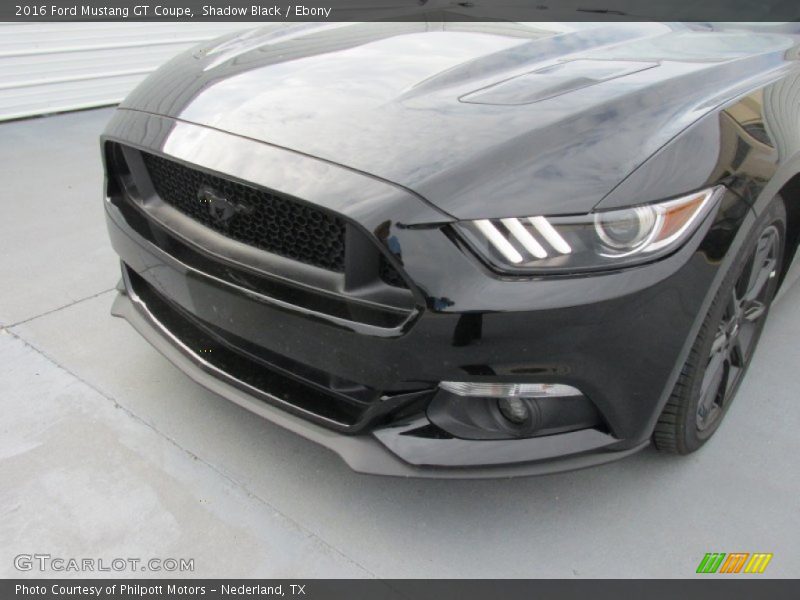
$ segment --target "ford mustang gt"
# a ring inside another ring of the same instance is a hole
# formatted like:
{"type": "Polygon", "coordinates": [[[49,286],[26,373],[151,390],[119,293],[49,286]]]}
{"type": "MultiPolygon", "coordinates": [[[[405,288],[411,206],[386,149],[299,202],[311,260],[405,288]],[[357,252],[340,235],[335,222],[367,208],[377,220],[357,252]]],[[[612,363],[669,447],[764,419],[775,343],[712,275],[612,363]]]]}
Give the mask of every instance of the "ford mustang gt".
{"type": "MultiPolygon", "coordinates": [[[[219,39],[182,54],[153,73],[119,106],[100,141],[106,172],[105,209],[113,247],[121,259],[122,278],[113,310],[195,381],[255,413],[335,451],[356,471],[392,475],[448,477],[510,476],[579,468],[627,456],[652,443],[663,452],[687,454],[699,449],[720,427],[755,351],[771,303],[789,268],[800,234],[800,90],[797,36],[764,28],[649,23],[585,24],[429,21],[270,26],[219,39]]],[[[758,393],[749,393],[739,410],[758,411],[758,393]]]]}

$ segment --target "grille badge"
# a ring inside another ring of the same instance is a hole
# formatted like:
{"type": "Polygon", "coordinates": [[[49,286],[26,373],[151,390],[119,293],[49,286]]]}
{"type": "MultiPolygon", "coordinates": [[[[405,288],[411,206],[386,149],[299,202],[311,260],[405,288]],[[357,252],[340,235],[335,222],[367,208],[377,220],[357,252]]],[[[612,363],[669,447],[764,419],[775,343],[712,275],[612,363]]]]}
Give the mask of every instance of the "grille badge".
{"type": "Polygon", "coordinates": [[[197,197],[200,202],[208,205],[209,215],[219,224],[224,225],[229,223],[234,216],[241,214],[249,214],[253,212],[253,208],[249,206],[229,200],[219,191],[208,185],[202,185],[198,190],[197,197]]]}

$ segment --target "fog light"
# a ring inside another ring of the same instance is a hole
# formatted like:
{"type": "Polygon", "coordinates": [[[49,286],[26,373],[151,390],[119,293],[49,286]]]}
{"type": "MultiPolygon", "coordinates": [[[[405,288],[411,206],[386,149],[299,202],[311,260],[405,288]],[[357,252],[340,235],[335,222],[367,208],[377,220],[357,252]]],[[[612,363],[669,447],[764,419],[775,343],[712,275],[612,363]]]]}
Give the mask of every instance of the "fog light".
{"type": "Polygon", "coordinates": [[[531,415],[530,410],[527,404],[523,399],[516,398],[501,398],[497,403],[499,411],[505,419],[515,424],[523,424],[529,421],[531,415]]]}
{"type": "Polygon", "coordinates": [[[537,398],[578,396],[582,395],[579,390],[571,386],[563,384],[539,383],[519,383],[515,384],[495,383],[447,382],[440,382],[440,388],[456,395],[466,397],[503,398],[537,398]]]}

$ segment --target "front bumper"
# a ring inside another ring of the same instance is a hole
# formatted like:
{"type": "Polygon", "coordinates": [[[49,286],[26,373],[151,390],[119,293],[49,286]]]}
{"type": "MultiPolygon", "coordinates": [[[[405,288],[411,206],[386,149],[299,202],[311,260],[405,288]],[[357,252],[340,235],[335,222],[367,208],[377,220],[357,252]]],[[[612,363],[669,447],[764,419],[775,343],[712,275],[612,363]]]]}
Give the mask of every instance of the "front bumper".
{"type": "MultiPolygon", "coordinates": [[[[646,446],[656,420],[674,382],[744,221],[752,217],[743,202],[731,194],[682,249],[657,263],[601,275],[521,280],[494,275],[439,228],[418,228],[407,225],[449,219],[404,190],[330,164],[220,132],[133,111],[119,111],[104,138],[235,176],[339,211],[368,232],[383,232],[376,241],[402,249],[402,270],[412,283],[413,305],[399,323],[388,328],[322,313],[244,287],[188,262],[157,240],[165,235],[154,224],[136,225],[121,199],[108,196],[105,205],[111,242],[123,261],[124,290],[115,303],[114,313],[126,318],[145,338],[198,383],[274,422],[334,450],[356,471],[399,476],[476,477],[539,474],[580,468],[624,457],[646,446]],[[461,439],[432,424],[426,411],[440,381],[565,383],[581,390],[602,415],[603,426],[543,436],[508,439],[461,439]],[[379,395],[374,402],[335,412],[319,392],[321,372],[329,386],[360,386],[379,395]],[[261,353],[287,363],[277,369],[289,373],[262,385],[253,382],[247,356],[261,353]],[[203,353],[210,344],[224,352],[214,331],[241,341],[244,350],[226,362],[203,353]],[[336,197],[353,198],[357,193],[371,196],[373,203],[336,204],[336,197]],[[304,399],[295,381],[317,377],[304,399]],[[285,176],[296,170],[315,174],[313,181],[285,176]],[[252,164],[276,164],[282,168],[248,170],[252,164]],[[299,377],[299,367],[313,374],[299,377]],[[282,393],[270,391],[274,380],[282,393]],[[210,329],[195,329],[195,320],[210,329]]],[[[217,256],[203,264],[229,264],[217,256]]]]}
{"type": "Polygon", "coordinates": [[[369,474],[408,477],[451,478],[487,478],[538,475],[584,468],[619,459],[634,453],[647,445],[646,441],[634,447],[618,451],[601,449],[569,455],[574,448],[568,436],[549,436],[560,440],[537,448],[520,449],[516,443],[449,439],[416,439],[417,450],[420,455],[448,457],[461,456],[467,461],[474,461],[474,465],[452,466],[415,465],[405,461],[389,449],[397,435],[401,437],[404,428],[390,429],[371,435],[344,435],[294,415],[263,400],[228,381],[226,376],[209,365],[197,354],[188,349],[154,318],[143,303],[123,289],[113,303],[112,314],[126,319],[143,337],[171,362],[193,380],[207,389],[276,424],[333,451],[355,471],[369,474]],[[485,464],[489,460],[498,458],[498,453],[508,455],[509,449],[527,459],[520,462],[506,460],[493,464],[485,464]],[[536,455],[543,456],[538,460],[529,460],[536,455]]]}

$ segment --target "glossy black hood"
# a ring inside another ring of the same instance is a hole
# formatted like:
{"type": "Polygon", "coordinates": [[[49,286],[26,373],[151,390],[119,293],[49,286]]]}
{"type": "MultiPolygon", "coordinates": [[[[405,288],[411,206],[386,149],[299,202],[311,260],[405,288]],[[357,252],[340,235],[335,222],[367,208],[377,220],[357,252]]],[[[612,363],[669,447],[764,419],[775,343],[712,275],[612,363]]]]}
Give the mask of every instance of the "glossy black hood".
{"type": "Polygon", "coordinates": [[[434,23],[306,24],[251,30],[181,55],[155,72],[121,106],[168,116],[291,149],[368,173],[411,189],[457,219],[587,212],[639,165],[688,126],[735,97],[764,84],[788,67],[787,53],[796,41],[789,35],[705,31],[682,25],[648,24],[594,24],[590,26],[498,23],[434,23]]]}

